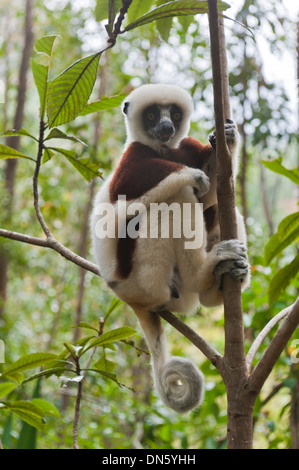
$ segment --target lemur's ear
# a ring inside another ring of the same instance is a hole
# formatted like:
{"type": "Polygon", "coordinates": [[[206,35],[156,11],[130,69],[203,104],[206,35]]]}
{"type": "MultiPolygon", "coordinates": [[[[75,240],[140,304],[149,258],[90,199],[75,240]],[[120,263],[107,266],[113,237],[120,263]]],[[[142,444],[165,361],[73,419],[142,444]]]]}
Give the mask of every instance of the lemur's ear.
{"type": "Polygon", "coordinates": [[[129,104],[130,104],[129,102],[125,102],[123,108],[123,113],[126,114],[128,113],[129,104]]]}

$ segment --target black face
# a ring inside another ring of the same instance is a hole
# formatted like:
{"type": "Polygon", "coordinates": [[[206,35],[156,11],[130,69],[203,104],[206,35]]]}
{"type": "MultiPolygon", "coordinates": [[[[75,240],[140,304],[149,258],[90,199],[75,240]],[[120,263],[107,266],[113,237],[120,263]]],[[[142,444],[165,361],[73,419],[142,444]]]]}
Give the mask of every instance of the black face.
{"type": "Polygon", "coordinates": [[[153,139],[157,139],[164,143],[168,142],[174,135],[178,129],[180,125],[183,115],[182,110],[176,105],[163,106],[159,105],[151,105],[143,111],[142,117],[143,123],[143,128],[148,135],[153,139]]]}

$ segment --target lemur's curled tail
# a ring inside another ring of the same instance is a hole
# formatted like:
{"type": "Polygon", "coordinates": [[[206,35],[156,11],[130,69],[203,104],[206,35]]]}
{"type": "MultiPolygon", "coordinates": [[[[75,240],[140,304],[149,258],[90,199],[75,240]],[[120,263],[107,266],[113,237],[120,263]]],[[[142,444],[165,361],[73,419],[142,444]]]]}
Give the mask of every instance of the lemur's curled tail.
{"type": "Polygon", "coordinates": [[[202,374],[191,360],[169,355],[167,346],[167,342],[160,318],[158,313],[145,311],[139,308],[133,308],[136,314],[147,341],[151,354],[153,371],[155,386],[162,400],[165,404],[179,413],[183,413],[188,411],[199,405],[202,400],[204,391],[204,379],[202,374]]]}

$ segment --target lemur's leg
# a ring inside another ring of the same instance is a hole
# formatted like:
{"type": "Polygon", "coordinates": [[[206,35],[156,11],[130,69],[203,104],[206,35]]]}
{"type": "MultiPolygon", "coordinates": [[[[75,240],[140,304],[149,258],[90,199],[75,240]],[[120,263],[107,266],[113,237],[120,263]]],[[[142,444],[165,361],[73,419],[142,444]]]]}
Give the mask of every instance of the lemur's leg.
{"type": "MultiPolygon", "coordinates": [[[[226,240],[216,243],[208,254],[204,263],[203,268],[200,272],[198,280],[199,284],[199,292],[200,300],[203,305],[210,306],[218,305],[222,303],[222,291],[223,275],[228,272],[232,278],[240,282],[243,290],[248,286],[250,279],[250,267],[247,256],[246,243],[246,236],[243,219],[236,208],[236,213],[238,228],[238,235],[239,239],[226,240]]],[[[215,228],[214,235],[215,236],[215,228]]]]}

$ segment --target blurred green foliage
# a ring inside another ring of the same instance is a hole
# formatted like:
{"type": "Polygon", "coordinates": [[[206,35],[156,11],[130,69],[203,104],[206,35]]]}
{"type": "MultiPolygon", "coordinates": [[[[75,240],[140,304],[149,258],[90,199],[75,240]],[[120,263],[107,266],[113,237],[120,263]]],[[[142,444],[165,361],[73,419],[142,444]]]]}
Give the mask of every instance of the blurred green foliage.
{"type": "MultiPolygon", "coordinates": [[[[91,370],[83,384],[83,398],[81,403],[79,441],[80,448],[218,449],[226,446],[226,404],[225,387],[218,373],[187,341],[166,325],[174,354],[190,355],[207,378],[204,404],[187,415],[180,416],[163,406],[153,390],[146,344],[139,332],[125,341],[97,347],[91,368],[107,371],[106,376],[91,370]]],[[[75,312],[78,306],[79,268],[53,251],[0,238],[0,244],[9,260],[8,294],[0,327],[0,336],[5,342],[5,364],[0,365],[2,372],[21,358],[34,354],[46,354],[31,372],[38,374],[48,354],[71,356],[73,346],[83,345],[89,336],[95,336],[101,318],[106,318],[103,334],[125,326],[138,329],[136,318],[126,306],[119,305],[107,316],[113,297],[103,281],[90,273],[85,274],[80,337],[74,341],[75,312]]],[[[264,249],[271,238],[262,205],[259,158],[286,156],[282,160],[288,168],[295,168],[297,143],[293,132],[286,92],[274,83],[260,83],[260,89],[256,87],[261,64],[255,61],[256,45],[242,26],[235,24],[228,45],[231,62],[232,105],[239,121],[246,124],[248,160],[247,172],[249,255],[253,269],[251,286],[243,295],[244,319],[247,349],[266,323],[279,311],[292,303],[298,294],[299,282],[297,274],[271,303],[268,290],[273,275],[292,261],[297,253],[298,234],[275,258],[265,260],[264,249]],[[246,56],[240,58],[240,45],[247,45],[246,56]],[[274,97],[279,105],[273,110],[274,97]]],[[[194,136],[205,140],[213,125],[213,113],[207,25],[206,18],[198,18],[199,28],[189,16],[149,24],[121,36],[105,60],[100,56],[100,72],[105,67],[106,96],[116,96],[148,81],[171,81],[190,88],[197,105],[191,131],[194,136]]],[[[72,428],[78,383],[51,374],[28,381],[28,369],[20,376],[1,378],[0,397],[4,403],[0,415],[0,436],[3,446],[9,448],[71,448],[73,444],[72,428]]],[[[108,15],[101,1],[84,5],[66,0],[38,1],[35,6],[35,34],[37,39],[47,35],[60,35],[53,53],[49,79],[53,80],[69,65],[100,50],[105,46],[108,28],[102,22],[108,15]]],[[[82,224],[89,196],[90,184],[61,154],[43,164],[39,177],[41,211],[56,238],[75,252],[79,250],[82,224]]],[[[256,404],[254,446],[258,448],[287,448],[291,446],[290,420],[290,398],[298,380],[298,365],[292,363],[289,347],[280,359],[256,404]],[[274,388],[278,391],[268,400],[274,388]]],[[[61,131],[89,144],[87,148],[79,142],[68,141],[65,148],[100,168],[105,178],[121,153],[126,135],[120,111],[112,108],[62,124],[61,131]],[[100,141],[95,142],[96,121],[100,123],[100,141]]],[[[21,53],[25,2],[14,0],[18,14],[10,14],[8,0],[0,24],[9,21],[15,35],[4,35],[0,51],[0,63],[8,71],[9,99],[0,111],[5,119],[6,129],[11,128],[16,102],[17,72],[21,53]]],[[[20,159],[18,163],[13,213],[5,228],[41,237],[41,230],[35,216],[32,195],[32,162],[20,159]]],[[[266,169],[266,193],[272,203],[271,210],[275,231],[286,214],[293,212],[296,185],[266,169]]],[[[290,25],[288,38],[279,34],[281,18],[274,12],[265,11],[263,2],[244,2],[239,13],[239,20],[253,29],[252,18],[258,18],[259,26],[268,19],[272,33],[270,40],[283,50],[294,38],[294,26],[290,25]]],[[[222,352],[223,348],[223,318],[221,309],[203,310],[185,321],[222,352]]],[[[30,73],[26,103],[24,128],[36,137],[39,126],[39,98],[44,95],[34,87],[34,79],[30,73]]],[[[36,157],[36,141],[22,136],[20,150],[26,155],[36,157]]],[[[140,0],[134,0],[129,22],[148,11],[140,0]]],[[[1,200],[5,205],[5,166],[0,161],[0,182],[1,200]]],[[[91,99],[97,102],[100,84],[97,80],[91,99]]],[[[261,347],[257,360],[273,335],[273,331],[261,347]]],[[[147,2],[159,6],[165,2],[147,2]]],[[[92,261],[91,250],[86,257],[92,261]]],[[[0,226],[4,226],[0,212],[0,226]]]]}

